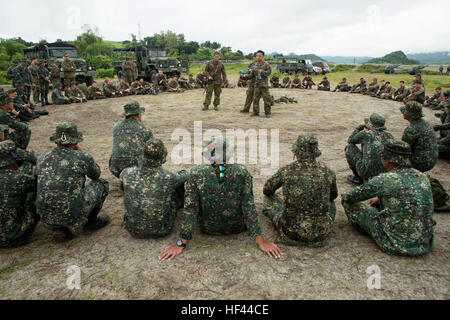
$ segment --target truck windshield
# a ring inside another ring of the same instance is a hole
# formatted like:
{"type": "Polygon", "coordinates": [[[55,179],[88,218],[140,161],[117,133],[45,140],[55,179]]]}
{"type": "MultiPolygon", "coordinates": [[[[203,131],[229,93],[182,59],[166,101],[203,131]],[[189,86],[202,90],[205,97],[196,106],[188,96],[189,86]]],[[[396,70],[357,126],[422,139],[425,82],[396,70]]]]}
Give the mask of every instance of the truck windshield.
{"type": "Polygon", "coordinates": [[[78,51],[72,48],[59,48],[57,49],[49,49],[50,55],[55,58],[63,58],[65,53],[67,53],[70,58],[78,58],[78,51]]]}

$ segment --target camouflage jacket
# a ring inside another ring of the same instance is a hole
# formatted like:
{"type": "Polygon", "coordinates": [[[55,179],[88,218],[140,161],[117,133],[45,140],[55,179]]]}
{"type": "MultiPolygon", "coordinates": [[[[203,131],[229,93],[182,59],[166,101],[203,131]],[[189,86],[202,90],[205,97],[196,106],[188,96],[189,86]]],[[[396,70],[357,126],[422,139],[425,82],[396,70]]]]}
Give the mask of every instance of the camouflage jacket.
{"type": "Polygon", "coordinates": [[[175,89],[179,88],[179,82],[176,80],[170,80],[168,84],[168,85],[171,89],[175,89]]]}
{"type": "Polygon", "coordinates": [[[41,67],[41,65],[38,69],[38,72],[39,82],[43,83],[48,81],[46,79],[47,77],[50,81],[50,74],[49,70],[45,67],[41,67]]]}
{"type": "Polygon", "coordinates": [[[143,166],[139,167],[128,168],[122,171],[120,178],[124,187],[124,202],[126,211],[124,217],[124,223],[127,230],[131,229],[138,233],[144,233],[151,232],[157,234],[164,230],[171,230],[172,226],[169,223],[169,217],[176,208],[172,199],[175,189],[183,185],[188,177],[188,173],[183,174],[175,173],[165,170],[161,167],[152,168],[143,166]]]}
{"type": "Polygon", "coordinates": [[[367,92],[371,92],[374,93],[379,92],[377,91],[381,88],[380,87],[378,83],[374,83],[372,82],[367,88],[367,92]]]}
{"type": "Polygon", "coordinates": [[[0,124],[7,125],[9,128],[14,130],[18,132],[23,132],[27,130],[29,125],[25,123],[18,120],[9,113],[6,111],[2,109],[0,109],[0,124]]]}
{"type": "Polygon", "coordinates": [[[67,100],[63,93],[59,90],[55,88],[54,88],[51,95],[52,101],[55,104],[59,104],[63,103],[67,100]]]}
{"type": "Polygon", "coordinates": [[[34,177],[15,171],[3,169],[0,169],[0,232],[0,240],[7,242],[16,238],[16,236],[20,231],[22,225],[25,218],[25,205],[28,193],[36,193],[36,180],[34,177]]]}
{"type": "Polygon", "coordinates": [[[219,168],[207,164],[196,166],[191,170],[189,179],[186,186],[185,207],[181,225],[180,238],[187,240],[191,240],[194,233],[194,228],[198,225],[203,233],[214,235],[224,235],[240,233],[247,229],[248,236],[253,237],[260,235],[261,231],[254,201],[252,177],[244,166],[236,164],[229,164],[225,166],[225,177],[224,182],[219,183],[219,168]]]}
{"type": "Polygon", "coordinates": [[[364,201],[376,197],[380,197],[380,211],[373,219],[378,218],[382,228],[386,236],[386,242],[378,244],[389,252],[411,255],[419,255],[430,251],[429,245],[433,238],[434,229],[435,223],[432,218],[434,211],[433,200],[430,183],[426,175],[412,168],[398,167],[387,173],[384,173],[370,180],[361,186],[357,187],[342,195],[342,198],[349,203],[355,203],[364,201]]]}
{"type": "Polygon", "coordinates": [[[133,80],[137,78],[137,67],[135,63],[131,63],[125,62],[122,65],[122,71],[124,76],[127,77],[132,77],[133,79],[133,80]]]}
{"type": "Polygon", "coordinates": [[[50,79],[52,83],[55,83],[61,81],[61,77],[60,70],[57,66],[50,68],[50,79]]]}
{"type": "Polygon", "coordinates": [[[403,86],[404,87],[399,87],[399,88],[395,90],[394,95],[395,96],[407,96],[409,93],[409,89],[407,87],[403,86]]]}
{"type": "Polygon", "coordinates": [[[422,86],[421,88],[413,88],[410,93],[411,94],[415,97],[422,98],[424,101],[425,97],[425,90],[422,86]]]}
{"type": "Polygon", "coordinates": [[[282,81],[283,84],[286,85],[290,85],[291,83],[291,79],[288,77],[284,77],[282,81]]]}
{"type": "Polygon", "coordinates": [[[436,165],[438,158],[438,149],[436,136],[433,128],[425,119],[419,119],[414,121],[405,129],[402,140],[406,142],[410,145],[412,153],[412,167],[423,172],[429,171],[436,165]]]}
{"type": "Polygon", "coordinates": [[[442,125],[438,125],[434,126],[434,129],[440,131],[440,139],[438,143],[439,144],[446,145],[450,145],[450,115],[445,113],[441,118],[442,125]]]}
{"type": "Polygon", "coordinates": [[[77,87],[74,89],[73,89],[70,87],[66,89],[65,94],[66,92],[66,97],[73,99],[76,98],[85,98],[84,93],[77,87]]]}
{"type": "Polygon", "coordinates": [[[214,79],[213,83],[217,84],[220,84],[224,82],[227,78],[226,72],[224,64],[220,61],[217,62],[211,61],[209,62],[208,62],[205,68],[205,70],[207,77],[212,76],[214,79]]]}
{"type": "Polygon", "coordinates": [[[14,73],[15,75],[14,80],[16,84],[19,81],[23,81],[26,87],[28,85],[29,87],[32,83],[32,79],[30,70],[27,68],[25,68],[21,65],[20,65],[14,69],[14,73]]]}
{"type": "Polygon", "coordinates": [[[89,153],[58,146],[54,149],[38,158],[36,170],[36,174],[38,178],[38,188],[36,205],[37,211],[45,224],[52,226],[68,227],[73,226],[75,222],[85,218],[84,208],[85,198],[85,190],[86,176],[94,181],[99,179],[101,172],[99,167],[89,153]]]}
{"type": "Polygon", "coordinates": [[[126,82],[123,82],[119,83],[119,85],[118,90],[123,91],[130,89],[130,87],[126,82]]]}
{"type": "Polygon", "coordinates": [[[393,96],[396,90],[393,86],[389,87],[387,85],[383,93],[384,94],[388,96],[392,97],[392,94],[393,96]]]}
{"type": "Polygon", "coordinates": [[[263,61],[262,63],[257,63],[253,64],[253,66],[249,73],[246,77],[248,79],[253,79],[254,82],[255,80],[255,87],[258,88],[267,88],[269,87],[269,83],[268,78],[271,74],[272,70],[270,66],[267,62],[263,61]],[[261,70],[262,70],[260,74],[256,71],[260,69],[261,70]]]}
{"type": "Polygon", "coordinates": [[[102,90],[100,88],[96,87],[90,86],[87,91],[87,94],[88,98],[93,99],[96,97],[101,96],[103,96],[102,90]],[[98,94],[96,93],[100,93],[100,95],[98,94]]]}
{"type": "Polygon", "coordinates": [[[76,66],[74,62],[70,60],[68,61],[64,61],[61,63],[61,67],[63,70],[65,79],[67,77],[69,77],[70,78],[74,76],[76,71],[76,66]]]}
{"type": "MultiPolygon", "coordinates": [[[[324,164],[316,160],[300,160],[292,163],[281,169],[272,177],[266,182],[263,191],[266,196],[272,196],[282,186],[285,204],[285,211],[280,222],[283,232],[287,235],[293,238],[298,238],[298,232],[304,233],[304,229],[311,229],[310,232],[315,233],[322,233],[323,230],[329,229],[330,224],[334,221],[336,212],[334,201],[338,197],[338,192],[335,173],[324,164]]],[[[317,234],[310,237],[316,238],[317,234]]]]}
{"type": "Polygon", "coordinates": [[[119,92],[117,88],[116,88],[114,84],[109,84],[111,85],[105,85],[103,89],[104,94],[109,97],[110,96],[119,92]]]}
{"type": "Polygon", "coordinates": [[[38,71],[39,67],[40,66],[31,64],[28,68],[30,72],[33,85],[34,84],[38,84],[39,82],[39,76],[38,71]]]}
{"type": "Polygon", "coordinates": [[[311,76],[305,76],[303,80],[302,79],[303,84],[305,82],[311,83],[315,83],[314,82],[311,76]]]}
{"type": "Polygon", "coordinates": [[[444,95],[441,93],[435,93],[433,96],[428,99],[429,104],[430,103],[433,102],[437,104],[441,103],[443,100],[444,95]]]}
{"type": "MultiPolygon", "coordinates": [[[[280,80],[278,76],[273,76],[270,80],[270,82],[272,85],[277,84],[279,84],[280,80]]],[[[254,63],[253,63],[249,65],[249,70],[251,70],[254,65],[254,63]]]]}
{"type": "Polygon", "coordinates": [[[325,88],[330,88],[330,82],[327,80],[322,80],[319,84],[319,86],[321,86],[325,88]]]}
{"type": "Polygon", "coordinates": [[[118,178],[121,172],[126,168],[137,167],[143,155],[143,149],[147,141],[153,138],[153,133],[146,125],[132,118],[125,119],[115,124],[113,130],[113,147],[109,165],[111,172],[118,178]]]}

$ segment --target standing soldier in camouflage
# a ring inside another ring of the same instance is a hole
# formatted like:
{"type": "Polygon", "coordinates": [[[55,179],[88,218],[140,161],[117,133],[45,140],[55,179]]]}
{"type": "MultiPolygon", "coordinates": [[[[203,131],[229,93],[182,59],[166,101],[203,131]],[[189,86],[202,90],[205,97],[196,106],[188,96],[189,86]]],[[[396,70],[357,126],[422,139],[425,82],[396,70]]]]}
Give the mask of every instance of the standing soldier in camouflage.
{"type": "Polygon", "coordinates": [[[47,105],[51,105],[48,100],[49,89],[50,81],[50,73],[48,69],[46,68],[45,64],[45,60],[41,60],[39,63],[38,74],[39,80],[39,84],[41,97],[42,107],[47,105]]]}
{"type": "Polygon", "coordinates": [[[38,64],[38,60],[37,58],[33,58],[29,67],[28,67],[30,71],[32,81],[33,101],[37,105],[40,101],[40,86],[38,70],[39,68],[38,64]]]}
{"type": "Polygon", "coordinates": [[[28,102],[30,101],[32,79],[30,71],[28,68],[28,62],[26,59],[22,59],[21,65],[20,65],[14,70],[15,74],[14,82],[17,86],[17,82],[21,82],[24,84],[25,92],[26,97],[28,102]]]}
{"type": "Polygon", "coordinates": [[[126,58],[125,62],[122,65],[122,77],[128,85],[131,85],[133,81],[137,80],[137,67],[136,65],[131,58],[126,58]]]}
{"type": "Polygon", "coordinates": [[[296,74],[294,79],[292,81],[291,88],[301,89],[302,87],[302,83],[299,78],[299,76],[300,75],[296,74]]]}
{"type": "Polygon", "coordinates": [[[103,94],[102,90],[99,88],[98,87],[97,83],[94,81],[91,86],[87,89],[87,99],[90,100],[104,99],[106,98],[103,94]]]}
{"type": "Polygon", "coordinates": [[[367,89],[364,93],[364,95],[373,95],[377,93],[380,87],[377,81],[378,81],[377,78],[374,78],[367,88],[367,89]]]}
{"type": "Polygon", "coordinates": [[[400,81],[400,86],[394,93],[392,97],[392,100],[401,102],[410,94],[410,90],[406,87],[404,81],[400,81]]]}
{"type": "Polygon", "coordinates": [[[61,82],[61,74],[60,70],[54,61],[51,61],[50,64],[50,80],[52,84],[52,86],[54,89],[56,84],[61,82]]]}
{"type": "Polygon", "coordinates": [[[288,73],[285,73],[285,75],[283,79],[282,78],[281,88],[290,88],[291,86],[291,80],[288,73]]]}
{"type": "Polygon", "coordinates": [[[56,105],[70,104],[70,99],[65,96],[62,91],[62,84],[60,83],[56,83],[54,88],[53,88],[51,97],[52,99],[52,103],[56,105]]]}
{"type": "Polygon", "coordinates": [[[330,82],[329,82],[327,77],[326,76],[322,78],[324,79],[319,83],[319,84],[317,89],[321,91],[330,91],[330,82]]]}
{"type": "Polygon", "coordinates": [[[346,158],[350,168],[354,175],[346,177],[348,181],[354,184],[359,185],[373,177],[385,171],[380,159],[380,156],[383,144],[389,140],[394,138],[390,133],[386,131],[384,116],[378,113],[374,113],[359,126],[356,129],[351,135],[348,140],[348,144],[345,149],[346,158]],[[359,144],[361,145],[361,150],[356,146],[359,144]]]}
{"type": "Polygon", "coordinates": [[[443,65],[441,64],[439,68],[439,71],[440,75],[443,75],[443,65]]]}
{"type": "Polygon", "coordinates": [[[220,60],[220,53],[216,52],[212,61],[208,62],[205,68],[205,72],[208,80],[208,83],[206,91],[206,97],[203,106],[203,111],[207,111],[211,102],[213,91],[215,96],[213,104],[215,111],[218,111],[218,107],[220,104],[220,97],[222,90],[222,86],[224,82],[227,78],[226,72],[224,64],[220,60]]]}
{"type": "Polygon", "coordinates": [[[30,139],[31,135],[31,131],[26,123],[17,120],[10,112],[14,111],[13,106],[13,101],[6,93],[0,95],[0,124],[5,125],[14,130],[14,132],[10,134],[10,139],[14,142],[17,147],[25,150],[28,146],[30,139]]]}
{"type": "Polygon", "coordinates": [[[247,87],[246,96],[246,101],[243,110],[240,110],[241,113],[248,113],[252,104],[254,99],[255,87],[255,79],[253,78],[247,79],[246,75],[249,74],[254,67],[257,63],[256,53],[254,54],[253,55],[253,62],[248,65],[247,74],[241,74],[241,79],[245,80],[248,88],[247,87]]]}
{"type": "Polygon", "coordinates": [[[384,99],[392,99],[392,97],[394,94],[396,90],[395,89],[391,84],[390,82],[386,82],[386,87],[384,91],[379,97],[379,98],[384,99]]]}
{"type": "Polygon", "coordinates": [[[383,173],[364,184],[342,195],[342,203],[349,221],[354,226],[361,229],[371,237],[382,251],[390,255],[418,256],[430,252],[433,247],[435,222],[432,218],[434,212],[433,199],[430,183],[426,175],[412,168],[410,161],[411,153],[408,144],[394,140],[385,144],[382,154],[382,163],[389,172],[383,173]],[[368,205],[362,202],[366,200],[370,200],[368,205]]]}
{"type": "Polygon", "coordinates": [[[347,82],[347,79],[344,77],[340,83],[338,83],[338,84],[332,92],[346,92],[350,91],[351,88],[347,82]]]}
{"type": "Polygon", "coordinates": [[[36,178],[21,172],[16,161],[16,145],[10,140],[0,142],[0,235],[0,248],[11,248],[20,246],[27,243],[39,221],[39,217],[36,213],[36,208],[34,203],[36,198],[36,178]]]}
{"type": "Polygon", "coordinates": [[[76,64],[69,58],[68,54],[64,54],[64,60],[61,65],[62,71],[63,69],[64,83],[64,89],[69,88],[72,82],[75,82],[76,64]]]}
{"type": "Polygon", "coordinates": [[[436,108],[438,106],[442,103],[443,99],[442,89],[441,87],[437,87],[436,89],[435,87],[435,93],[433,96],[429,97],[427,96],[425,99],[424,103],[424,107],[436,108]]]}
{"type": "Polygon", "coordinates": [[[441,125],[435,125],[434,128],[435,131],[440,131],[440,137],[438,140],[439,158],[444,159],[450,159],[450,102],[446,103],[445,113],[439,115],[442,123],[441,125]]]}
{"type": "Polygon", "coordinates": [[[420,82],[416,81],[418,82],[415,82],[414,87],[411,91],[411,92],[404,100],[405,104],[407,102],[414,101],[419,103],[422,104],[425,102],[425,90],[420,82]]]}
{"type": "Polygon", "coordinates": [[[44,226],[52,231],[54,240],[59,241],[71,240],[73,236],[81,231],[92,232],[104,227],[110,222],[110,218],[106,216],[97,217],[109,192],[108,182],[100,178],[101,172],[99,167],[95,162],[92,156],[78,145],[83,141],[82,133],[78,132],[76,124],[68,122],[63,122],[56,127],[56,131],[49,139],[58,146],[51,151],[42,155],[38,160],[36,171],[38,179],[38,188],[36,206],[44,226]],[[92,180],[86,184],[86,177],[92,180]]]}
{"type": "Polygon", "coordinates": [[[260,249],[271,257],[278,259],[281,255],[281,250],[273,243],[265,241],[262,234],[254,201],[252,176],[244,166],[237,164],[227,164],[227,160],[232,158],[232,150],[224,137],[216,137],[209,144],[203,155],[212,163],[197,166],[192,169],[186,187],[185,206],[181,225],[180,238],[176,245],[166,247],[159,256],[160,260],[171,260],[183,252],[188,242],[193,238],[194,230],[197,225],[203,233],[216,236],[225,235],[239,234],[247,230],[248,237],[254,237],[260,249]]]}
{"type": "Polygon", "coordinates": [[[403,115],[403,118],[411,124],[405,129],[402,140],[409,144],[411,149],[411,159],[412,167],[422,172],[426,172],[432,170],[436,164],[438,159],[438,149],[436,136],[430,123],[423,119],[424,115],[422,110],[422,106],[415,102],[408,102],[406,105],[401,107],[400,110],[403,115]]]}
{"type": "Polygon", "coordinates": [[[125,119],[115,124],[113,130],[113,144],[112,153],[109,162],[109,169],[115,177],[119,178],[122,171],[127,168],[137,167],[142,156],[144,147],[149,140],[153,138],[153,133],[146,125],[142,123],[142,113],[145,112],[145,108],[141,107],[138,102],[134,101],[129,103],[124,106],[124,115],[125,119]]]}
{"type": "Polygon", "coordinates": [[[183,206],[184,196],[184,185],[190,175],[184,170],[177,173],[168,171],[161,167],[166,162],[167,150],[161,140],[157,139],[153,139],[148,141],[144,147],[142,164],[141,162],[138,167],[128,168],[122,171],[120,178],[124,188],[124,202],[126,211],[124,217],[124,227],[133,237],[143,239],[166,237],[172,231],[178,209],[183,206]]]}
{"type": "Polygon", "coordinates": [[[12,64],[7,70],[7,76],[6,74],[7,79],[12,80],[12,85],[15,89],[16,88],[15,81],[15,70],[19,63],[17,60],[13,60],[12,63],[12,64]]]}
{"type": "Polygon", "coordinates": [[[270,80],[270,81],[272,88],[281,88],[280,80],[278,75],[276,72],[271,79],[270,80]]]}
{"type": "Polygon", "coordinates": [[[265,197],[263,207],[263,213],[272,220],[279,234],[281,243],[295,246],[322,247],[330,236],[332,224],[336,215],[336,206],[334,202],[338,195],[335,173],[323,163],[316,160],[321,154],[318,145],[317,138],[311,135],[300,135],[292,148],[296,161],[281,169],[265,183],[264,190],[265,197]],[[276,190],[283,187],[284,200],[275,194],[276,190]]]}

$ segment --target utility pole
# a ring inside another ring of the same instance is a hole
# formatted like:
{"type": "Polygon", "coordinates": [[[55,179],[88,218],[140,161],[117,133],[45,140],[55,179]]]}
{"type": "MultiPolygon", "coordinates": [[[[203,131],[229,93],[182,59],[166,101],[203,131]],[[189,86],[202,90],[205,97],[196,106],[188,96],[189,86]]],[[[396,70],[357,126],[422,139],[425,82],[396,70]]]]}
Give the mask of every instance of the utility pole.
{"type": "Polygon", "coordinates": [[[141,24],[142,23],[138,22],[138,38],[139,42],[142,42],[141,25],[141,24]]]}

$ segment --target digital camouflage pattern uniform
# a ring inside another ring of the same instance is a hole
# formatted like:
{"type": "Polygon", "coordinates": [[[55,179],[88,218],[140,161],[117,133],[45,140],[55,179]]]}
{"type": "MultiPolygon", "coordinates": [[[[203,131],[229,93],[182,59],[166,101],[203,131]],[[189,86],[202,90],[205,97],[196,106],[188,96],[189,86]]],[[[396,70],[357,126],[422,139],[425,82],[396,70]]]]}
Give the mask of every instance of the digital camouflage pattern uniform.
{"type": "Polygon", "coordinates": [[[69,88],[72,82],[75,82],[76,65],[73,61],[69,59],[68,61],[64,60],[61,64],[61,69],[63,70],[64,82],[64,88],[69,88]]]}
{"type": "Polygon", "coordinates": [[[42,221],[46,227],[54,231],[66,228],[73,233],[79,233],[87,224],[95,221],[109,192],[108,182],[100,178],[101,170],[89,153],[71,149],[66,145],[75,145],[82,141],[82,135],[77,129],[76,124],[65,122],[58,125],[54,134],[49,139],[58,145],[56,148],[40,157],[37,163],[36,174],[38,178],[38,188],[36,206],[42,221]],[[86,184],[86,177],[92,180],[86,184]]]}
{"type": "Polygon", "coordinates": [[[63,86],[59,83],[58,82],[55,86],[55,88],[53,88],[51,97],[52,99],[52,103],[56,105],[70,104],[70,100],[65,96],[61,90],[61,86],[63,86]]]}
{"type": "Polygon", "coordinates": [[[28,69],[30,70],[31,77],[32,81],[33,101],[36,105],[39,102],[40,98],[40,87],[39,76],[38,72],[39,68],[38,64],[35,64],[31,63],[28,69]]]}
{"type": "MultiPolygon", "coordinates": [[[[16,147],[16,150],[14,151],[15,155],[15,160],[19,167],[19,172],[29,175],[33,175],[33,168],[36,163],[37,159],[33,152],[30,152],[16,147]]],[[[9,141],[13,143],[15,142],[10,139],[8,126],[0,124],[0,135],[3,133],[3,141],[0,137],[0,142],[5,141],[9,141]]],[[[8,144],[2,144],[3,147],[8,147],[8,144]]],[[[0,146],[0,152],[2,148],[0,146]]]]}
{"type": "Polygon", "coordinates": [[[246,77],[248,79],[253,79],[255,88],[254,92],[253,109],[253,115],[259,115],[260,109],[259,103],[262,96],[264,103],[264,107],[266,115],[270,116],[271,113],[272,99],[269,93],[269,89],[268,78],[272,71],[270,65],[264,61],[260,63],[255,63],[249,73],[246,77]],[[261,70],[261,73],[258,73],[258,70],[261,70]]]}
{"type": "Polygon", "coordinates": [[[211,235],[222,235],[239,234],[246,230],[251,238],[262,234],[254,202],[252,177],[245,166],[237,164],[219,164],[230,157],[231,152],[224,138],[220,137],[212,140],[204,154],[215,155],[209,158],[212,164],[198,165],[191,170],[189,179],[186,186],[185,206],[181,225],[180,238],[190,241],[193,237],[195,227],[198,226],[203,233],[211,235]]]}
{"type": "Polygon", "coordinates": [[[266,182],[263,190],[265,196],[263,207],[263,213],[271,219],[279,233],[281,242],[288,245],[318,247],[323,246],[330,235],[332,222],[335,220],[336,208],[334,201],[338,195],[335,173],[324,164],[315,159],[321,155],[316,137],[309,135],[301,135],[293,146],[292,151],[299,159],[280,170],[266,182]],[[275,193],[282,186],[284,198],[278,197],[275,193]]]}
{"type": "Polygon", "coordinates": [[[389,140],[394,138],[390,133],[386,131],[384,116],[378,113],[375,113],[370,116],[370,119],[365,119],[367,130],[361,125],[357,127],[348,139],[348,144],[345,149],[346,158],[350,168],[356,177],[363,181],[365,181],[386,171],[381,162],[381,158],[380,157],[383,145],[389,140]],[[361,150],[356,145],[361,144],[361,150]]]}
{"type": "Polygon", "coordinates": [[[400,108],[400,112],[411,117],[415,120],[405,129],[402,140],[406,142],[410,145],[412,155],[411,159],[412,163],[412,167],[422,172],[430,171],[436,165],[438,158],[438,148],[436,135],[430,123],[423,119],[424,115],[422,110],[422,106],[415,102],[410,102],[400,108]]]}
{"type": "MultiPolygon", "coordinates": [[[[32,78],[31,73],[28,67],[24,67],[23,65],[20,65],[14,69],[14,82],[16,85],[16,89],[17,87],[17,83],[19,82],[23,82],[24,86],[25,93],[27,97],[27,103],[30,99],[31,92],[32,78]]],[[[25,59],[21,61],[23,62],[27,62],[27,60],[25,59]]]]}
{"type": "MultiPolygon", "coordinates": [[[[249,112],[250,108],[254,99],[255,87],[255,78],[247,79],[244,74],[242,77],[246,82],[248,89],[247,87],[246,96],[246,101],[244,107],[242,111],[243,113],[249,112]]],[[[254,67],[256,63],[254,62],[253,62],[248,65],[248,72],[249,74],[254,67]]]]}
{"type": "Polygon", "coordinates": [[[357,225],[370,235],[383,252],[392,255],[418,256],[431,251],[433,247],[435,223],[432,218],[434,211],[432,192],[430,183],[426,175],[410,167],[410,153],[409,146],[401,141],[390,141],[384,147],[382,157],[387,161],[399,165],[387,173],[383,173],[378,176],[342,195],[345,212],[350,222],[357,225]],[[373,207],[361,202],[378,196],[380,203],[379,208],[373,207]]]}
{"type": "Polygon", "coordinates": [[[53,88],[55,88],[55,85],[61,81],[61,74],[60,69],[55,63],[55,65],[50,67],[50,78],[53,88]]]}
{"type": "Polygon", "coordinates": [[[40,86],[41,100],[42,104],[49,104],[48,99],[49,88],[50,82],[50,73],[46,66],[43,63],[43,61],[40,61],[40,65],[38,69],[39,85],[40,86]]]}
{"type": "Polygon", "coordinates": [[[185,170],[178,173],[173,173],[162,168],[162,164],[166,162],[167,150],[160,139],[152,139],[145,145],[142,163],[138,167],[128,168],[122,171],[120,178],[124,188],[124,202],[126,211],[124,217],[124,227],[133,237],[140,238],[159,238],[167,235],[172,231],[178,208],[182,208],[184,197],[184,184],[189,176],[185,170]]]}
{"type": "Polygon", "coordinates": [[[130,61],[125,61],[122,65],[122,75],[125,81],[128,85],[130,85],[137,79],[138,73],[137,67],[135,63],[133,61],[129,60],[130,61]]]}
{"type": "MultiPolygon", "coordinates": [[[[25,150],[28,146],[30,139],[31,135],[31,131],[26,123],[22,122],[18,120],[14,117],[6,110],[0,109],[0,124],[5,125],[14,130],[13,132],[9,134],[10,139],[15,143],[17,147],[25,150]]],[[[0,106],[13,102],[11,98],[6,94],[0,94],[0,106]]]]}
{"type": "Polygon", "coordinates": [[[10,140],[0,142],[0,239],[0,248],[7,248],[16,247],[27,243],[39,220],[34,203],[36,198],[36,178],[32,176],[16,170],[10,170],[3,167],[16,163],[16,145],[10,140]]]}
{"type": "MultiPolygon", "coordinates": [[[[109,170],[115,177],[119,178],[122,171],[126,168],[137,167],[141,158],[142,158],[144,147],[149,140],[153,138],[153,133],[146,125],[133,118],[127,118],[115,124],[113,130],[113,147],[111,156],[109,162],[109,170]]],[[[146,110],[139,106],[138,102],[131,102],[124,106],[124,112],[123,116],[126,117],[141,114],[146,110]]]]}
{"type": "Polygon", "coordinates": [[[377,79],[373,79],[372,84],[371,82],[367,88],[367,90],[363,93],[366,95],[373,95],[377,93],[380,87],[377,81],[377,79]]]}
{"type": "Polygon", "coordinates": [[[343,78],[341,82],[339,83],[338,84],[332,92],[336,92],[337,91],[342,92],[346,92],[350,91],[351,88],[347,82],[346,78],[343,78]]]}
{"type": "Polygon", "coordinates": [[[216,61],[212,60],[206,65],[205,70],[206,76],[208,79],[210,75],[214,79],[208,83],[206,91],[206,97],[204,103],[204,110],[208,109],[211,102],[213,91],[215,97],[213,103],[215,110],[220,104],[220,97],[222,90],[221,86],[223,82],[227,80],[226,70],[224,64],[220,61],[214,62],[216,61]]]}
{"type": "Polygon", "coordinates": [[[450,159],[450,114],[447,114],[450,109],[450,104],[448,101],[446,104],[446,110],[447,112],[443,113],[440,117],[442,124],[440,125],[435,125],[434,128],[435,131],[440,131],[440,137],[438,140],[438,142],[439,158],[444,159],[450,159]]]}
{"type": "Polygon", "coordinates": [[[324,77],[322,81],[320,82],[318,86],[318,90],[323,91],[330,91],[330,82],[329,82],[327,77],[324,77]]]}
{"type": "Polygon", "coordinates": [[[441,88],[438,88],[435,90],[439,89],[439,91],[434,93],[434,95],[430,97],[426,97],[426,101],[424,104],[425,107],[429,107],[434,108],[440,105],[442,102],[444,98],[444,96],[441,90],[441,88]]]}

